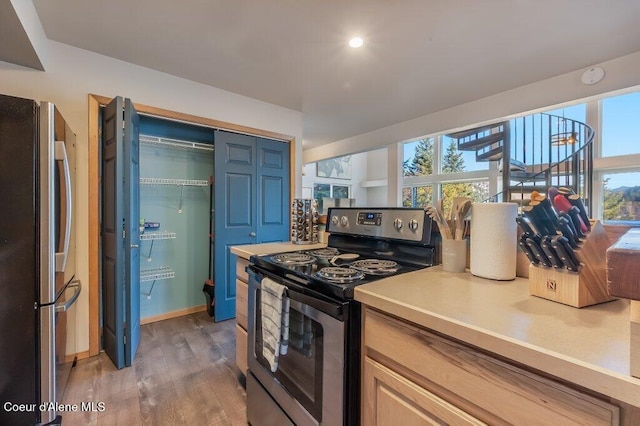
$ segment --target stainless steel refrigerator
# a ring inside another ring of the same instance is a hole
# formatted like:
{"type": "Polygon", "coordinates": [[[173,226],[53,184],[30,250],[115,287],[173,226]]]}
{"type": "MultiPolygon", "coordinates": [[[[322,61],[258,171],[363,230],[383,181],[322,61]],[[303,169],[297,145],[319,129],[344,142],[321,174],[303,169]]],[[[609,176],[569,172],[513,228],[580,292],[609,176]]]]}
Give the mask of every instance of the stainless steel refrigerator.
{"type": "Polygon", "coordinates": [[[75,304],[82,284],[74,278],[75,264],[73,206],[75,158],[75,137],[54,105],[50,103],[0,95],[0,424],[39,424],[60,423],[60,417],[53,403],[60,402],[74,359],[75,350],[67,338],[68,331],[74,334],[75,304]]]}

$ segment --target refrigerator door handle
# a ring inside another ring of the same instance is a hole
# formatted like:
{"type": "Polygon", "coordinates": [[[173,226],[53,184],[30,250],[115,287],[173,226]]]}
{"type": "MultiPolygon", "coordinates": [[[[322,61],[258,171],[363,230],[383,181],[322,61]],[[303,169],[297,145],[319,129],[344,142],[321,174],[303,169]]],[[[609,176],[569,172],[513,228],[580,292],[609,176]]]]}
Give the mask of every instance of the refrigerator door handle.
{"type": "Polygon", "coordinates": [[[80,280],[75,280],[70,282],[67,286],[67,288],[73,288],[75,289],[74,293],[65,303],[60,305],[56,304],[55,308],[55,312],[65,312],[75,303],[79,296],[81,291],[82,285],[80,280]]]}
{"type": "Polygon", "coordinates": [[[69,243],[71,230],[72,208],[71,180],[69,162],[64,141],[55,141],[55,161],[62,161],[64,173],[65,189],[65,201],[66,207],[65,216],[65,229],[64,236],[63,251],[55,253],[55,267],[56,272],[64,272],[69,251],[69,243]]]}

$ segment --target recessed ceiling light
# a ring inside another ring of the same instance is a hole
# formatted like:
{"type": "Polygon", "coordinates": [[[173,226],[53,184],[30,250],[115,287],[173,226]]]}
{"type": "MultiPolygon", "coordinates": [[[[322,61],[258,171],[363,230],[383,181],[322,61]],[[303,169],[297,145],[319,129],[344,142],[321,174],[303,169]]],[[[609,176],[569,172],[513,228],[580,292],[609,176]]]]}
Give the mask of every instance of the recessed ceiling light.
{"type": "Polygon", "coordinates": [[[363,46],[364,42],[362,38],[358,37],[353,37],[349,42],[349,46],[353,48],[358,48],[362,46],[363,46]]]}

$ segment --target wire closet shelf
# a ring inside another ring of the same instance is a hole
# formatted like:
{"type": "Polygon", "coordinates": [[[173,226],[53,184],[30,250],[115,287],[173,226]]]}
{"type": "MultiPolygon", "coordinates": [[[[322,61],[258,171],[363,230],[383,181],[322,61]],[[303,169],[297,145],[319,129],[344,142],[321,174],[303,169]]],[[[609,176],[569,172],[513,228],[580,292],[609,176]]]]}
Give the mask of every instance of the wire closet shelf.
{"type": "Polygon", "coordinates": [[[214,146],[209,144],[203,143],[185,141],[176,139],[144,135],[140,134],[139,140],[142,145],[153,146],[164,148],[183,150],[193,150],[205,152],[214,152],[214,146]]]}

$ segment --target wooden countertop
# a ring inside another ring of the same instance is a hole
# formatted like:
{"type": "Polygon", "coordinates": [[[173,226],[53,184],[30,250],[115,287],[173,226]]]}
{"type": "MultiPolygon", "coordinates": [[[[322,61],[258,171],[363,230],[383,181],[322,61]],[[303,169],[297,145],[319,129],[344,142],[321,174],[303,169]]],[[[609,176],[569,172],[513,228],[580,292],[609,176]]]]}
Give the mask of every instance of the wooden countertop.
{"type": "Polygon", "coordinates": [[[326,247],[326,243],[310,244],[302,245],[304,244],[294,244],[290,242],[274,242],[272,243],[254,244],[240,245],[231,247],[231,253],[235,254],[240,257],[248,260],[253,255],[257,255],[275,253],[302,250],[308,250],[322,248],[326,247]]]}
{"type": "Polygon", "coordinates": [[[513,281],[495,281],[476,277],[468,273],[459,274],[443,272],[439,266],[401,275],[357,287],[354,298],[364,304],[488,351],[594,391],[640,407],[640,380],[630,376],[630,330],[629,301],[623,299],[579,309],[529,295],[527,279],[517,278],[513,281]]]}

